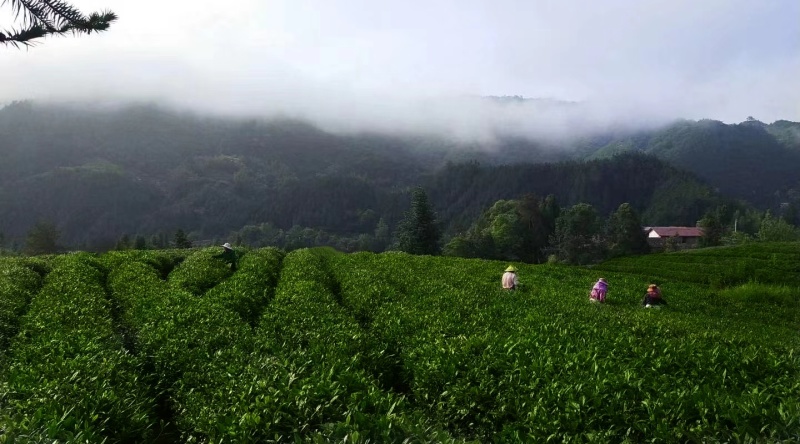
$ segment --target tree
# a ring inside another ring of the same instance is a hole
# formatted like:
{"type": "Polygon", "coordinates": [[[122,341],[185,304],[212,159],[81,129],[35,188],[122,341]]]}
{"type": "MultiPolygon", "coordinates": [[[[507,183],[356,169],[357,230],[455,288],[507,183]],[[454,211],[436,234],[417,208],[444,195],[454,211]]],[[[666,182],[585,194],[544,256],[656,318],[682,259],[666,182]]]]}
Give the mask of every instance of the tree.
{"type": "Polygon", "coordinates": [[[152,235],[150,239],[150,243],[153,248],[159,249],[168,248],[168,238],[167,234],[163,232],[158,232],[160,233],[152,235]]]}
{"type": "Polygon", "coordinates": [[[435,214],[432,209],[425,191],[421,187],[417,187],[412,192],[411,208],[405,213],[404,217],[400,222],[396,234],[399,250],[414,254],[425,254],[434,255],[439,252],[439,241],[441,235],[437,223],[435,214]]]}
{"type": "Polygon", "coordinates": [[[390,242],[390,233],[388,225],[382,217],[378,221],[376,227],[374,231],[374,238],[372,247],[370,251],[379,252],[384,251],[390,242]]]}
{"type": "Polygon", "coordinates": [[[782,218],[776,218],[772,216],[770,211],[767,210],[763,219],[757,235],[759,240],[769,242],[785,242],[798,240],[798,230],[792,225],[788,223],[782,218]]]}
{"type": "Polygon", "coordinates": [[[798,219],[798,215],[800,215],[800,210],[795,202],[791,202],[783,208],[783,211],[781,215],[781,219],[785,220],[789,224],[796,225],[798,219]]]}
{"type": "Polygon", "coordinates": [[[700,239],[700,246],[703,247],[717,246],[721,244],[723,237],[725,233],[724,226],[721,220],[719,208],[716,210],[707,212],[703,218],[699,221],[699,225],[703,230],[703,235],[700,239]]]}
{"type": "Polygon", "coordinates": [[[529,258],[525,258],[526,248],[531,242],[526,242],[526,234],[531,233],[524,224],[520,215],[517,202],[512,200],[500,200],[495,203],[488,213],[488,226],[484,232],[491,238],[491,243],[495,250],[492,258],[515,260],[530,260],[529,258]]]}
{"type": "Polygon", "coordinates": [[[594,207],[585,203],[579,203],[560,214],[556,221],[555,232],[551,238],[551,242],[555,248],[558,259],[565,262],[575,264],[586,264],[602,258],[604,251],[601,234],[602,224],[594,207]]]}
{"type": "Polygon", "coordinates": [[[127,234],[123,234],[120,239],[116,242],[115,250],[129,250],[131,247],[131,240],[129,235],[127,234]]]}
{"type": "MultiPolygon", "coordinates": [[[[545,206],[550,204],[533,194],[526,194],[519,200],[517,205],[520,221],[524,225],[523,246],[523,260],[537,263],[544,261],[545,257],[544,250],[547,246],[549,241],[549,237],[552,233],[552,223],[549,219],[549,216],[545,216],[545,211],[550,212],[550,208],[545,206]]],[[[552,200],[552,195],[547,197],[552,200]]]]}
{"type": "Polygon", "coordinates": [[[474,242],[464,236],[455,236],[446,244],[443,250],[443,254],[446,256],[451,256],[469,258],[479,257],[474,242]]]}
{"type": "Polygon", "coordinates": [[[17,29],[12,28],[0,33],[0,43],[19,47],[19,45],[28,46],[34,44],[33,40],[50,35],[79,34],[89,34],[106,30],[117,17],[112,11],[94,12],[86,16],[73,6],[62,0],[8,0],[15,17],[22,18],[21,28],[17,29]]]}
{"type": "Polygon", "coordinates": [[[135,239],[133,248],[137,250],[143,250],[147,249],[147,246],[145,237],[141,235],[137,235],[135,239]]]}
{"type": "Polygon", "coordinates": [[[640,216],[638,214],[629,203],[623,203],[609,218],[607,226],[607,241],[611,257],[630,255],[642,254],[646,253],[650,250],[646,235],[642,228],[640,216]]]}
{"type": "Polygon", "coordinates": [[[176,249],[177,248],[181,249],[192,248],[192,243],[188,238],[184,231],[182,229],[178,229],[175,234],[174,241],[176,249]]]}
{"type": "Polygon", "coordinates": [[[545,261],[545,252],[553,227],[558,210],[552,195],[544,200],[533,194],[527,194],[518,200],[499,200],[483,213],[466,233],[453,237],[445,247],[445,255],[452,256],[520,261],[537,263],[545,261]]]}
{"type": "Polygon", "coordinates": [[[57,243],[60,233],[53,222],[41,221],[32,226],[27,235],[26,246],[27,253],[32,255],[57,253],[59,250],[57,243]]]}

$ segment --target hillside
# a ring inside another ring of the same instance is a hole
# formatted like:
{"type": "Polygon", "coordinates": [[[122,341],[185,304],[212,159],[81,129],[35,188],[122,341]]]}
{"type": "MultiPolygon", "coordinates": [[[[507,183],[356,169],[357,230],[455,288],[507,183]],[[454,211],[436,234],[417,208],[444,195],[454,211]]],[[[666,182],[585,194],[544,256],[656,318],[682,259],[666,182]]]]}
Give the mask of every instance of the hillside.
{"type": "Polygon", "coordinates": [[[648,275],[651,281],[680,280],[710,285],[718,288],[727,286],[744,284],[753,281],[765,284],[787,284],[800,287],[800,261],[796,261],[800,246],[796,244],[765,243],[734,247],[722,247],[697,249],[635,257],[626,257],[609,260],[597,266],[596,269],[613,272],[629,272],[648,275]]]}
{"type": "Polygon", "coordinates": [[[790,442],[800,437],[797,383],[800,372],[796,267],[789,286],[775,279],[759,286],[710,286],[691,275],[656,278],[670,305],[662,310],[641,309],[640,300],[648,282],[681,257],[699,270],[716,264],[716,255],[738,258],[737,281],[746,281],[800,262],[798,243],[713,250],[708,255],[648,255],[640,273],[636,267],[640,258],[630,259],[625,272],[602,271],[611,286],[606,305],[589,304],[587,294],[599,270],[563,266],[518,264],[523,290],[505,294],[498,280],[507,263],[391,253],[340,254],[329,250],[239,250],[243,257],[235,274],[213,256],[218,249],[113,252],[98,257],[84,253],[42,258],[0,259],[0,439],[150,442],[157,436],[170,441],[241,442],[304,440],[311,442],[504,442],[539,441],[678,442],[790,442]]]}
{"type": "Polygon", "coordinates": [[[522,139],[505,139],[492,148],[431,137],[327,133],[307,123],[288,120],[257,121],[214,118],[178,113],[152,106],[100,109],[15,103],[0,110],[0,224],[5,245],[21,245],[29,229],[39,221],[52,221],[58,228],[63,246],[99,250],[111,249],[123,235],[167,238],[179,228],[191,234],[194,239],[222,238],[246,227],[267,225],[276,230],[313,228],[324,235],[355,237],[375,232],[383,222],[391,231],[409,204],[407,189],[420,184],[428,189],[446,233],[454,233],[464,228],[497,199],[517,198],[525,193],[554,194],[562,206],[588,201],[606,214],[623,202],[632,202],[650,224],[694,224],[706,210],[724,199],[695,177],[649,157],[636,154],[588,162],[565,161],[572,151],[522,139]]]}
{"type": "Polygon", "coordinates": [[[800,163],[800,122],[778,121],[769,125],[753,120],[731,125],[711,120],[696,121],[680,121],[659,130],[637,134],[608,141],[591,154],[590,158],[608,157],[621,152],[638,151],[653,155],[679,168],[693,172],[718,189],[722,194],[745,200],[761,208],[774,208],[777,204],[786,200],[786,191],[800,188],[800,177],[797,173],[800,163]]]}

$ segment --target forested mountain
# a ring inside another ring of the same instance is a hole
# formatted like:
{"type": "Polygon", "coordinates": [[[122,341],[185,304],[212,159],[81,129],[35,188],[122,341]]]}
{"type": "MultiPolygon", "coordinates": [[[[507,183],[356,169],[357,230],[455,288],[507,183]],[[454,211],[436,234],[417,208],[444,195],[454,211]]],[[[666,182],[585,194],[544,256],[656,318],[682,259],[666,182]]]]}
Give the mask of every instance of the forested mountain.
{"type": "Polygon", "coordinates": [[[351,236],[394,228],[409,204],[409,188],[419,185],[427,189],[446,236],[464,229],[498,199],[515,199],[527,193],[554,194],[561,206],[587,201],[605,215],[624,202],[630,202],[649,224],[692,224],[722,199],[712,188],[734,197],[749,197],[747,190],[757,188],[756,204],[764,205],[762,197],[797,185],[789,170],[800,153],[795,123],[782,121],[769,125],[750,122],[729,126],[716,122],[680,122],[660,130],[637,134],[598,135],[563,143],[531,141],[522,137],[500,138],[491,147],[434,137],[369,134],[334,134],[297,120],[254,120],[213,118],[175,112],[149,105],[112,108],[70,107],[22,102],[0,109],[0,230],[5,245],[24,243],[26,232],[38,221],[54,222],[65,246],[93,249],[111,248],[123,234],[150,236],[184,230],[195,239],[219,239],[245,227],[266,224],[277,229],[307,227],[335,235],[351,236]],[[639,153],[610,157],[613,151],[638,151],[653,155],[639,153]],[[660,159],[695,172],[704,182],[660,159]],[[587,155],[596,159],[586,162],[579,160],[587,155]]]}
{"type": "Polygon", "coordinates": [[[561,206],[570,206],[581,202],[591,204],[599,213],[606,215],[617,209],[619,205],[626,202],[643,212],[643,222],[652,225],[694,225],[708,209],[722,203],[726,200],[691,174],[672,167],[652,156],[636,153],[625,153],[612,158],[588,161],[571,161],[555,163],[482,166],[476,163],[451,164],[436,172],[426,183],[436,207],[451,230],[463,230],[479,216],[479,212],[501,199],[514,199],[529,193],[541,196],[553,194],[561,206]]]}
{"type": "Polygon", "coordinates": [[[787,193],[793,189],[800,189],[800,123],[781,120],[768,125],[751,118],[739,124],[728,125],[714,120],[688,121],[679,121],[659,130],[640,133],[612,140],[597,149],[589,158],[603,158],[622,152],[639,151],[653,155],[675,166],[695,173],[718,189],[723,194],[742,199],[762,208],[769,208],[786,200],[787,193]]]}

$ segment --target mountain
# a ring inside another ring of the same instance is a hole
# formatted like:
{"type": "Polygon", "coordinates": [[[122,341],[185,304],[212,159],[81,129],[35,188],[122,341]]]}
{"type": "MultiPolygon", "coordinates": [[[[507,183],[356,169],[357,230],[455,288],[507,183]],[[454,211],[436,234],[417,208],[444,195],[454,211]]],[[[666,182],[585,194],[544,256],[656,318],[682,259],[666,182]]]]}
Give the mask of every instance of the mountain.
{"type": "Polygon", "coordinates": [[[592,159],[609,157],[622,152],[637,151],[650,154],[678,167],[695,173],[726,195],[745,200],[761,208],[770,208],[780,203],[787,189],[800,188],[800,122],[779,121],[768,125],[752,119],[738,124],[727,124],[712,120],[690,121],[679,121],[655,131],[643,132],[611,140],[586,157],[592,159]]]}
{"type": "Polygon", "coordinates": [[[785,183],[785,171],[796,153],[775,140],[796,140],[792,122],[763,127],[739,125],[733,133],[721,122],[680,122],[668,128],[633,135],[628,131],[574,138],[567,142],[504,136],[488,144],[430,136],[368,133],[342,134],[328,132],[306,122],[287,119],[264,120],[212,118],[145,105],[110,108],[45,105],[22,102],[0,109],[0,230],[7,244],[24,242],[26,232],[38,221],[54,221],[64,244],[99,250],[110,248],[123,234],[148,236],[184,230],[197,239],[221,238],[246,226],[265,224],[283,230],[306,227],[340,236],[368,235],[383,227],[393,228],[409,205],[408,189],[419,184],[427,189],[448,235],[460,231],[497,199],[517,198],[526,193],[554,194],[562,206],[588,201],[606,215],[623,202],[631,202],[650,224],[693,224],[708,209],[725,201],[713,188],[728,192],[730,175],[711,162],[716,156],[694,154],[705,167],[688,174],[672,164],[691,169],[683,160],[708,146],[741,147],[737,152],[762,151],[738,177],[766,181],[756,198],[785,183]],[[781,170],[767,177],[757,161],[781,170]],[[615,151],[632,153],[610,157],[615,151]]]}

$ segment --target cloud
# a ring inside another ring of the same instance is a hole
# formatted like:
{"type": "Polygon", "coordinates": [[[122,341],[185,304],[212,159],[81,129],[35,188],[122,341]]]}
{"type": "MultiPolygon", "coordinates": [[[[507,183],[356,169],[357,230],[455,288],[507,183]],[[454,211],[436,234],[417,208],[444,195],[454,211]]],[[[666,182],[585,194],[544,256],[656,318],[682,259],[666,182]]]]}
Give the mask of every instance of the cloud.
{"type": "Polygon", "coordinates": [[[796,25],[800,4],[792,0],[778,0],[761,4],[740,0],[650,2],[615,0],[589,3],[577,0],[532,2],[463,0],[438,2],[345,0],[239,0],[232,5],[204,0],[113,2],[106,0],[76,0],[75,5],[88,12],[109,7],[121,17],[108,32],[97,35],[47,39],[43,44],[27,50],[2,49],[0,102],[22,99],[107,101],[112,100],[159,101],[200,111],[228,115],[303,117],[337,131],[424,132],[487,142],[498,133],[535,137],[560,136],[617,125],[651,125],[675,118],[713,118],[731,122],[751,115],[767,122],[778,119],[800,120],[800,91],[795,84],[800,75],[800,27],[796,25]],[[544,101],[501,103],[476,98],[487,95],[521,95],[580,103],[567,105],[544,101]]]}

